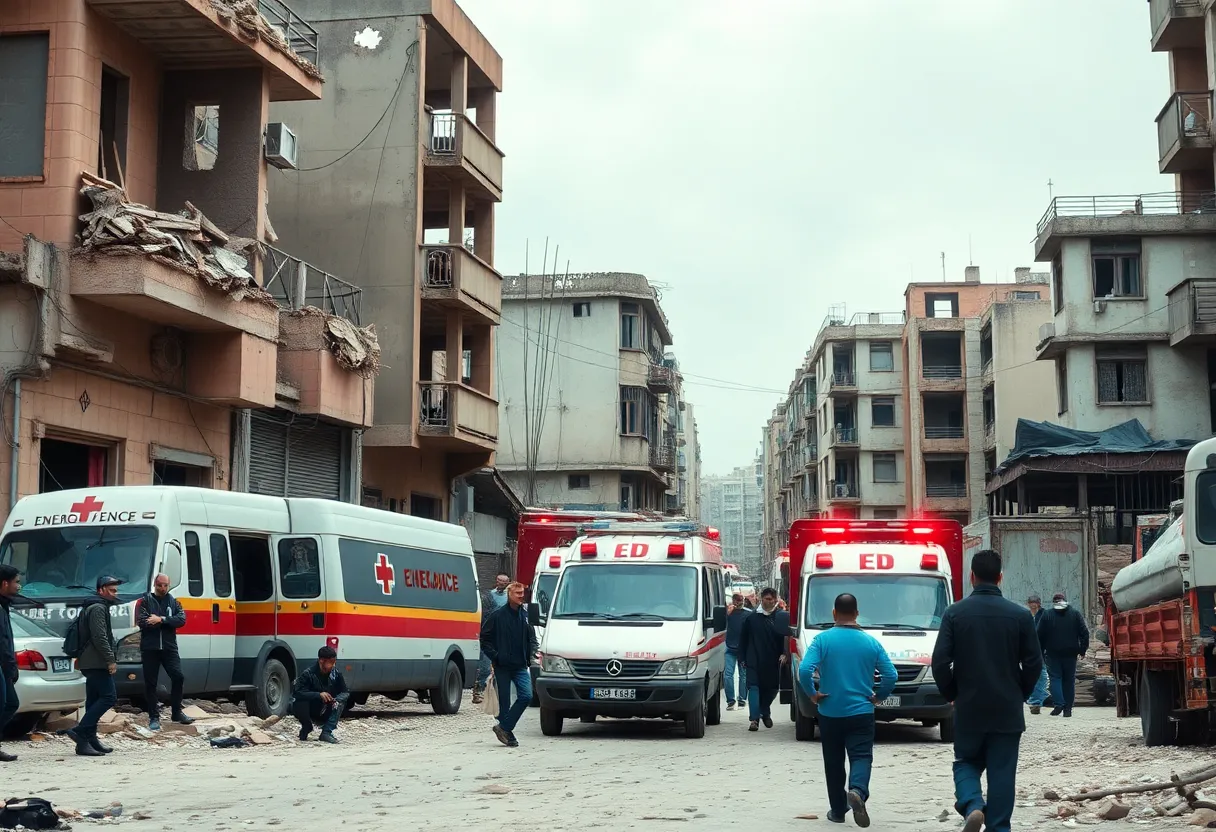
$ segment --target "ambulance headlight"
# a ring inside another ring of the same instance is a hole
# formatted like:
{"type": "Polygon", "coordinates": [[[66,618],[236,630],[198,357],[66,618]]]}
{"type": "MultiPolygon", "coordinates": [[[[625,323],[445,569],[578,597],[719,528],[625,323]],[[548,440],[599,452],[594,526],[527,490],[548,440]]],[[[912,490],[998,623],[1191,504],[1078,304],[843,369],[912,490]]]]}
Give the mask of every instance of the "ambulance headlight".
{"type": "Polygon", "coordinates": [[[542,658],[541,668],[543,672],[547,673],[565,675],[572,675],[572,671],[567,660],[563,657],[546,654],[542,658]]]}
{"type": "Polygon", "coordinates": [[[698,663],[698,659],[694,657],[683,657],[665,661],[658,672],[658,675],[672,675],[676,676],[691,674],[697,667],[698,663]]]}
{"type": "Polygon", "coordinates": [[[924,676],[922,677],[922,681],[926,682],[930,682],[934,681],[934,676],[933,672],[932,667],[927,665],[925,668],[924,676]]]}
{"type": "Polygon", "coordinates": [[[116,649],[116,663],[138,663],[142,661],[141,650],[141,632],[136,632],[125,637],[118,642],[116,649]]]}

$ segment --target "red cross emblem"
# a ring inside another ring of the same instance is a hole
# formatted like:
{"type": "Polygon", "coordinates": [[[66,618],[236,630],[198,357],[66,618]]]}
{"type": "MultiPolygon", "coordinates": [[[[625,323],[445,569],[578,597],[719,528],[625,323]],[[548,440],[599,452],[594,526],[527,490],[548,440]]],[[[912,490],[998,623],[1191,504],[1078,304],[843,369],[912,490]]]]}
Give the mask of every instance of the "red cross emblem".
{"type": "Polygon", "coordinates": [[[101,510],[104,503],[96,500],[91,494],[85,498],[82,502],[76,503],[70,506],[70,513],[78,515],[80,521],[86,521],[90,515],[101,510]]]}
{"type": "Polygon", "coordinates": [[[382,591],[384,595],[391,595],[393,587],[395,583],[395,574],[392,565],[385,554],[379,552],[374,568],[376,582],[380,584],[382,591]]]}

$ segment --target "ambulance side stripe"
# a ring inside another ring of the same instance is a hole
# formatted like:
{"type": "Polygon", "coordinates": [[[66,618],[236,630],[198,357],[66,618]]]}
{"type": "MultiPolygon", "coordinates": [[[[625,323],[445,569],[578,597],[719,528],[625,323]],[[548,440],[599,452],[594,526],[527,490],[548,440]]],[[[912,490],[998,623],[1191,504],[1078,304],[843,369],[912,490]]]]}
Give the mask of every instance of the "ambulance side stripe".
{"type": "Polygon", "coordinates": [[[277,632],[281,636],[362,636],[475,640],[479,638],[481,618],[478,612],[458,612],[317,601],[317,613],[325,612],[324,627],[313,627],[314,612],[305,610],[276,610],[276,602],[241,603],[238,610],[226,609],[235,602],[230,599],[190,598],[180,601],[188,619],[180,635],[211,635],[268,636],[277,632]],[[220,604],[219,622],[213,621],[212,604],[220,604]]]}
{"type": "Polygon", "coordinates": [[[712,636],[704,645],[693,652],[691,656],[695,657],[705,653],[720,645],[724,644],[726,636],[724,632],[712,636]]]}

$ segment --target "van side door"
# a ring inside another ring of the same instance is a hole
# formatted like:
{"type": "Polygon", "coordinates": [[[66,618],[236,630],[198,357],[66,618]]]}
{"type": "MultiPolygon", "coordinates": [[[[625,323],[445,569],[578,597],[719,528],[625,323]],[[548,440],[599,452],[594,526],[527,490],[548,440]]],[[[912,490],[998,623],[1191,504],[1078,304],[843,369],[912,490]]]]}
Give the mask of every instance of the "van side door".
{"type": "MultiPolygon", "coordinates": [[[[272,536],[272,542],[276,580],[278,638],[288,644],[300,663],[311,662],[316,656],[317,650],[326,643],[327,619],[327,604],[321,559],[321,542],[316,536],[291,534],[272,536]]],[[[347,673],[348,685],[352,681],[347,673]]]]}
{"type": "Polygon", "coordinates": [[[211,626],[211,632],[207,679],[207,691],[212,692],[226,691],[232,686],[236,656],[237,613],[229,542],[225,531],[212,529],[207,531],[205,555],[212,588],[212,602],[206,614],[211,626]]]}
{"type": "Polygon", "coordinates": [[[276,619],[277,596],[274,575],[275,571],[268,536],[229,532],[227,536],[232,561],[236,619],[233,673],[233,684],[244,687],[254,685],[257,661],[265,643],[279,638],[276,619]]]}
{"type": "Polygon", "coordinates": [[[211,610],[214,593],[208,562],[203,553],[207,530],[188,526],[183,532],[184,552],[184,578],[174,590],[174,596],[186,614],[186,623],[177,633],[177,641],[184,681],[184,690],[187,695],[208,692],[209,661],[213,629],[211,610]]]}

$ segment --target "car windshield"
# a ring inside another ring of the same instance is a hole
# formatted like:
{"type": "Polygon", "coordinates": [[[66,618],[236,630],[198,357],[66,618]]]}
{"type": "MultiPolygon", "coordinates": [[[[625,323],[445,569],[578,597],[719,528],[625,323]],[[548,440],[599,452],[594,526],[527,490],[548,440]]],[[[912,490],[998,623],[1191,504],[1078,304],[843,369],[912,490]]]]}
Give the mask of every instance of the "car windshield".
{"type": "Polygon", "coordinates": [[[539,606],[542,615],[547,615],[549,611],[553,598],[553,594],[556,587],[558,577],[558,573],[542,573],[537,577],[534,595],[534,600],[539,606]]]}
{"type": "Polygon", "coordinates": [[[950,602],[947,582],[944,578],[918,575],[820,575],[809,577],[806,606],[806,626],[830,626],[833,620],[832,613],[836,597],[846,592],[857,597],[859,614],[858,623],[863,628],[914,629],[939,629],[943,614],[950,602]]]}
{"type": "Polygon", "coordinates": [[[0,563],[16,567],[24,576],[22,594],[32,599],[58,598],[63,599],[83,598],[93,594],[97,578],[103,575],[116,577],[125,583],[120,588],[120,598],[129,595],[137,597],[149,590],[157,551],[158,531],[153,526],[112,526],[90,525],[26,529],[10,532],[0,543],[0,563]]]}
{"type": "Polygon", "coordinates": [[[47,629],[19,613],[14,612],[10,617],[15,637],[19,639],[24,638],[61,638],[63,637],[47,629]]]}
{"type": "Polygon", "coordinates": [[[695,567],[661,564],[581,564],[568,567],[562,574],[553,608],[553,618],[582,618],[680,620],[694,620],[697,616],[697,571],[695,567]]]}

